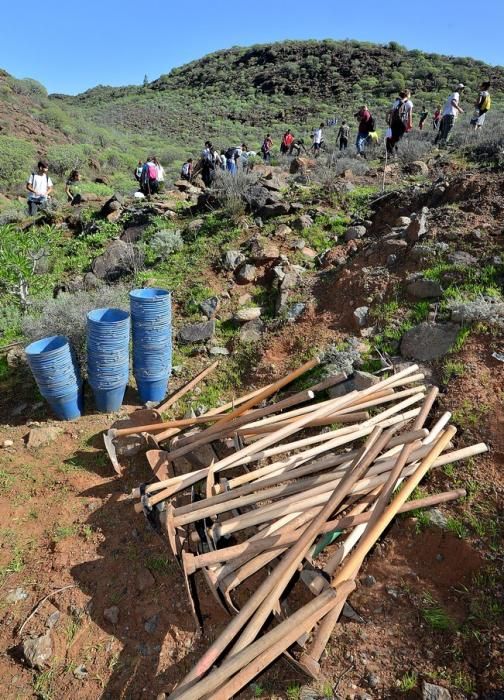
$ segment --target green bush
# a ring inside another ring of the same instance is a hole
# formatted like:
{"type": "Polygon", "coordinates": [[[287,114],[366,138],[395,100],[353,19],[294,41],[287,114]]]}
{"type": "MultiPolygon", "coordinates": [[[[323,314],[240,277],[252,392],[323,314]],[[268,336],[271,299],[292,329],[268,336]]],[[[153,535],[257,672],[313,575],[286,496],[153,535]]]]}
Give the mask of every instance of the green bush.
{"type": "Polygon", "coordinates": [[[72,145],[56,145],[49,148],[47,154],[50,171],[59,176],[63,177],[69,174],[72,169],[81,169],[87,163],[93,152],[93,148],[85,144],[76,144],[72,145]]]}
{"type": "Polygon", "coordinates": [[[27,180],[34,167],[34,161],[36,156],[35,145],[14,137],[0,135],[0,181],[3,186],[11,186],[20,182],[27,180]]]}

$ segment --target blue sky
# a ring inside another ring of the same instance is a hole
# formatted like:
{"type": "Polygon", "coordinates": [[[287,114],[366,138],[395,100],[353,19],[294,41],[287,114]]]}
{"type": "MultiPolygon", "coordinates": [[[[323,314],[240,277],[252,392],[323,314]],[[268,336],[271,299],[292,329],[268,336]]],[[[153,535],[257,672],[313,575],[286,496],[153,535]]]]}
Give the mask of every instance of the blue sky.
{"type": "Polygon", "coordinates": [[[0,67],[19,78],[32,77],[43,83],[50,92],[78,93],[98,84],[111,85],[140,84],[146,73],[151,81],[171,69],[219,49],[290,39],[356,39],[384,43],[393,40],[411,48],[457,56],[471,56],[494,65],[504,65],[502,29],[504,25],[504,0],[488,0],[478,3],[473,0],[409,0],[381,2],[374,0],[329,0],[317,2],[302,0],[91,0],[76,2],[57,0],[24,0],[21,6],[14,2],[2,3],[0,39],[0,67]]]}

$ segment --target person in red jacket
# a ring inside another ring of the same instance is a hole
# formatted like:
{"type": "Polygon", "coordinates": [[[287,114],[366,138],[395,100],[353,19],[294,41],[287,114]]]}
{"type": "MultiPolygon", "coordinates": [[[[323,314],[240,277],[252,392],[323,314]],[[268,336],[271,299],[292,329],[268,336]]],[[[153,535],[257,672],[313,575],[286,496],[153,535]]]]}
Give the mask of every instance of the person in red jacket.
{"type": "Polygon", "coordinates": [[[356,141],[357,154],[365,157],[364,149],[369,140],[369,136],[370,132],[374,131],[374,120],[367,106],[368,105],[363,105],[355,115],[354,115],[359,121],[358,131],[356,141]]]}

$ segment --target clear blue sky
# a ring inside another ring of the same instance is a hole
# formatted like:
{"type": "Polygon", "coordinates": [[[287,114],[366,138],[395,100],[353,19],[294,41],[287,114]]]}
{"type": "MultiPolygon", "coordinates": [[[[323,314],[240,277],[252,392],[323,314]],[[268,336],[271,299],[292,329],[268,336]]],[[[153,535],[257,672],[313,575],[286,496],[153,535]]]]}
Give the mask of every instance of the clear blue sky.
{"type": "Polygon", "coordinates": [[[171,69],[219,49],[290,39],[355,39],[386,43],[393,40],[411,48],[457,56],[470,56],[495,65],[504,65],[503,31],[504,23],[504,0],[391,0],[384,2],[377,0],[317,0],[81,0],[77,2],[58,0],[25,0],[19,4],[8,0],[1,4],[0,66],[18,78],[31,77],[43,83],[50,92],[78,93],[98,84],[111,85],[140,84],[146,73],[151,81],[171,69]]]}

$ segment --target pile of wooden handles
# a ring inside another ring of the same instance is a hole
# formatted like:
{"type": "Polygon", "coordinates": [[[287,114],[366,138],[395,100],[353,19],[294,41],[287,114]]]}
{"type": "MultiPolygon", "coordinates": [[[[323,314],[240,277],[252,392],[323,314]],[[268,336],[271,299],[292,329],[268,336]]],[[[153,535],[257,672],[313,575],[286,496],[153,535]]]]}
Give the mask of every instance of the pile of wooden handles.
{"type": "MultiPolygon", "coordinates": [[[[234,615],[223,632],[169,697],[178,700],[229,699],[281,654],[288,654],[293,644],[298,653],[290,658],[309,674],[317,678],[320,658],[339,617],[367,554],[398,513],[450,501],[464,495],[463,489],[407,500],[430,468],[461,460],[486,451],[484,443],[455,451],[450,443],[457,429],[448,425],[450,414],[443,414],[435,423],[429,418],[438,389],[425,390],[418,367],[414,365],[366,389],[332,399],[314,401],[318,393],[346,378],[340,374],[277,402],[256,409],[257,403],[270,397],[291,380],[287,378],[236,402],[230,413],[210,416],[218,419],[201,431],[178,437],[171,449],[149,456],[171,475],[142,489],[142,507],[161,511],[171,549],[183,568],[192,605],[192,578],[201,572],[215,597],[234,615]],[[290,616],[284,616],[286,593],[294,578],[301,577],[314,597],[290,616]],[[179,460],[202,446],[219,447],[221,458],[208,456],[209,463],[182,474],[176,472],[179,460]],[[257,577],[252,592],[240,609],[230,594],[253,574],[257,577]],[[323,568],[317,567],[316,555],[327,542],[330,549],[323,568]],[[222,456],[222,443],[231,439],[235,449],[222,456]],[[264,628],[273,614],[277,625],[264,634],[264,628]],[[190,498],[195,489],[200,489],[197,501],[190,498]]],[[[296,377],[315,365],[316,359],[295,372],[296,377]]]]}

